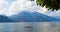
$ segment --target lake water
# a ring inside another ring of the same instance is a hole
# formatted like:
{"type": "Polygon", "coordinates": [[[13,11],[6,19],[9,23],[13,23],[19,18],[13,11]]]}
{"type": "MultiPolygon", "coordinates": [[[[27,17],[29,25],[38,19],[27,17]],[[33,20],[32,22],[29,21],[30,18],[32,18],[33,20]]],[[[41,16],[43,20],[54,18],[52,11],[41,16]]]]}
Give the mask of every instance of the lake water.
{"type": "Polygon", "coordinates": [[[58,22],[18,22],[14,23],[0,23],[0,32],[60,32],[60,23],[58,22]]]}

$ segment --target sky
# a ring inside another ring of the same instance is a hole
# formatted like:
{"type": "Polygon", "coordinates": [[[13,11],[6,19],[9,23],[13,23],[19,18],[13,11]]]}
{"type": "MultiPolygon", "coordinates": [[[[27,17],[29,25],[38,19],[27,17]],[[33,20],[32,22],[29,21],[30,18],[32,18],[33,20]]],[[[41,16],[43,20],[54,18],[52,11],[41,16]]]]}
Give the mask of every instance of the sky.
{"type": "Polygon", "coordinates": [[[60,11],[54,11],[56,12],[48,11],[47,10],[44,6],[43,9],[41,6],[37,6],[36,4],[36,0],[34,1],[22,0],[0,0],[0,15],[4,15],[4,14],[8,16],[14,15],[19,13],[23,11],[30,11],[31,12],[35,11],[40,13],[45,14],[49,16],[60,16],[59,12],[60,14],[60,11]]]}

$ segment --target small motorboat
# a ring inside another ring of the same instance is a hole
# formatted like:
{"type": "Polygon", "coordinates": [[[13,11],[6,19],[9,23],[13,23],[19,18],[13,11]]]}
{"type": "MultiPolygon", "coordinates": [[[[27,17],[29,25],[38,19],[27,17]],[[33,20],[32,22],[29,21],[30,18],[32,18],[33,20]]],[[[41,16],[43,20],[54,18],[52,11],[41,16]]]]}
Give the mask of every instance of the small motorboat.
{"type": "Polygon", "coordinates": [[[29,26],[25,26],[24,28],[32,28],[32,25],[27,25],[29,26]]]}

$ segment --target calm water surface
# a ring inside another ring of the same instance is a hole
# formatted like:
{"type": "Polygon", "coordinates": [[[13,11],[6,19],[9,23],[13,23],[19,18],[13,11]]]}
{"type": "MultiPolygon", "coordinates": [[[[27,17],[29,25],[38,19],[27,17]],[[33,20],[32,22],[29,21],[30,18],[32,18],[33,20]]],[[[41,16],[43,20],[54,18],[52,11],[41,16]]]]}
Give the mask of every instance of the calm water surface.
{"type": "Polygon", "coordinates": [[[58,22],[19,22],[15,23],[0,23],[0,32],[60,32],[60,23],[58,22]]]}

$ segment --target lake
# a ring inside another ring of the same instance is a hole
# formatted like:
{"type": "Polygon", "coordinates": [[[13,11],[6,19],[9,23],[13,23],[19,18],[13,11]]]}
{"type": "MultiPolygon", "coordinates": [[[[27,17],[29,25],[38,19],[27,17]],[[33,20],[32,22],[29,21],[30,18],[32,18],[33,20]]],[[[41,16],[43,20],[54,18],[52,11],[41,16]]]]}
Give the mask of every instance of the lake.
{"type": "Polygon", "coordinates": [[[60,32],[60,23],[58,22],[16,22],[12,23],[0,23],[0,32],[60,32]]]}

